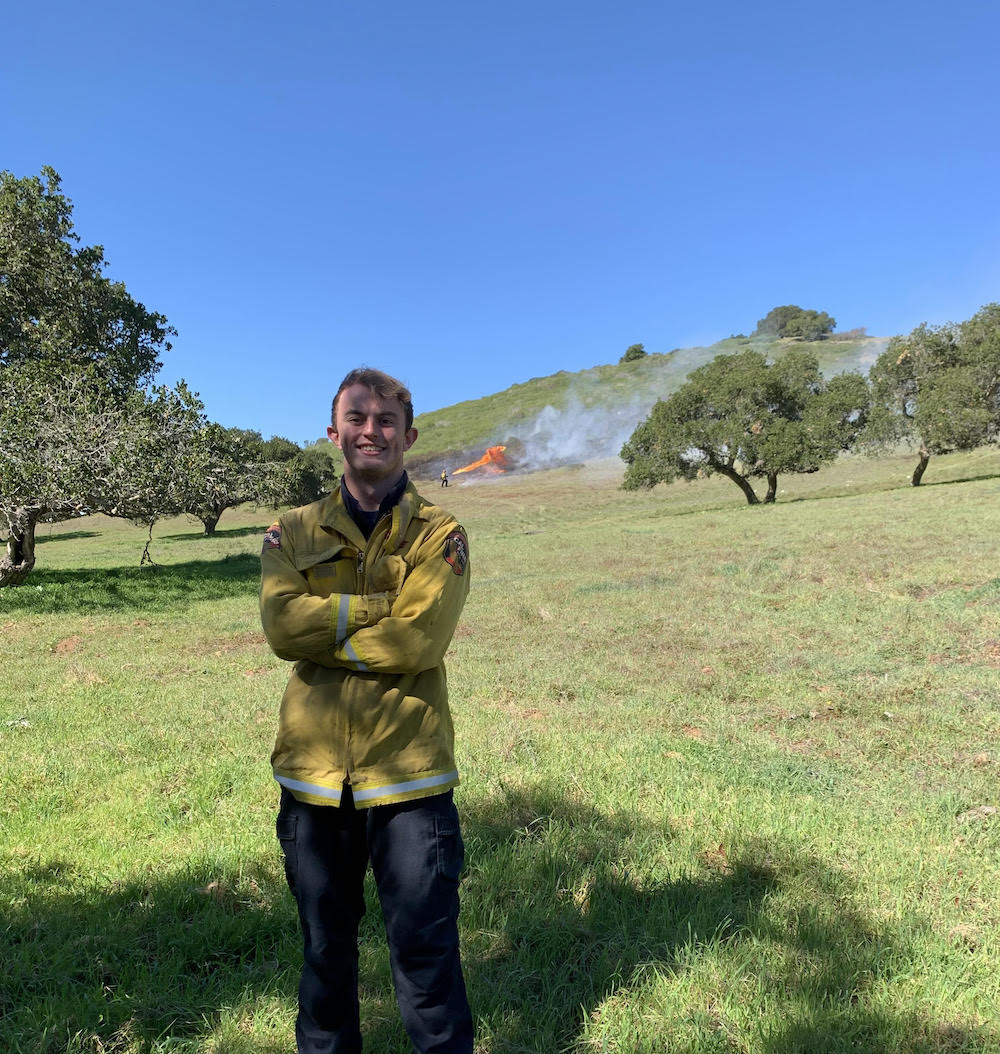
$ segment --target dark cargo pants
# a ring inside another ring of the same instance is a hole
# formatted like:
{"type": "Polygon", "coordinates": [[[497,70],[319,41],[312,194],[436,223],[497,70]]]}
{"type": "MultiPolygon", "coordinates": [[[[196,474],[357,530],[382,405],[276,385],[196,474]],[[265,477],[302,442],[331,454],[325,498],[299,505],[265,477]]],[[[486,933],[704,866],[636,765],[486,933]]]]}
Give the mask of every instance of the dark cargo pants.
{"type": "Polygon", "coordinates": [[[286,877],[298,906],[304,944],[304,964],[300,982],[296,1037],[299,1054],[358,1054],[361,1050],[358,992],[358,928],[364,912],[363,880],[370,859],[385,922],[395,991],[404,1026],[418,1054],[472,1054],[472,1023],[459,956],[457,920],[459,908],[458,884],[464,853],[452,792],[413,801],[356,810],[347,785],[340,808],[302,804],[283,788],[276,830],[285,858],[286,877]]]}

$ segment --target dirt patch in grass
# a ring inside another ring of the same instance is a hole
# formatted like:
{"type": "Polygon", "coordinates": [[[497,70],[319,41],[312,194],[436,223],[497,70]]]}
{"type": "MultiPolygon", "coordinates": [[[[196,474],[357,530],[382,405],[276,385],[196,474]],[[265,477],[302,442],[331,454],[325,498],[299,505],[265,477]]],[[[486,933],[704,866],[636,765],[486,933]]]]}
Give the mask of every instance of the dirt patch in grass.
{"type": "Polygon", "coordinates": [[[495,703],[497,709],[516,718],[529,719],[539,719],[547,716],[545,711],[537,708],[530,707],[526,708],[520,705],[504,700],[497,700],[495,703]]]}
{"type": "Polygon", "coordinates": [[[93,670],[78,666],[72,666],[68,671],[64,683],[65,686],[83,685],[88,687],[106,684],[106,680],[93,670]]]}
{"type": "Polygon", "coordinates": [[[244,676],[248,678],[266,675],[272,672],[272,667],[256,667],[247,669],[244,672],[244,676]]]}
{"type": "Polygon", "coordinates": [[[235,634],[208,639],[202,642],[191,651],[196,654],[211,654],[218,656],[244,650],[256,651],[267,647],[266,639],[263,633],[259,631],[243,631],[235,634]]]}

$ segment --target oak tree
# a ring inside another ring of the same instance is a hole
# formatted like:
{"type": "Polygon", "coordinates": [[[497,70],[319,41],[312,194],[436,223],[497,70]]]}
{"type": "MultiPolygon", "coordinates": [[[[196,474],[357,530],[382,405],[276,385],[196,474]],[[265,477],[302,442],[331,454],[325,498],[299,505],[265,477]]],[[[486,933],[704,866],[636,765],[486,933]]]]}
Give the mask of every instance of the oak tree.
{"type": "Polygon", "coordinates": [[[809,341],[819,340],[834,330],[836,324],[835,319],[825,312],[801,308],[797,305],[784,305],[772,309],[764,318],[759,320],[753,336],[769,338],[798,338],[809,341]]]}
{"type": "Polygon", "coordinates": [[[689,480],[719,472],[737,485],[751,506],[761,502],[750,480],[763,477],[768,482],[764,503],[776,500],[778,474],[813,472],[851,446],[865,420],[869,404],[866,382],[860,375],[846,374],[824,381],[814,355],[798,347],[773,363],[754,350],[719,356],[690,374],[686,382],[666,400],[659,400],[622,449],[621,456],[628,466],[622,486],[631,490],[681,478],[689,480]]]}
{"type": "Polygon", "coordinates": [[[867,445],[877,449],[907,441],[919,443],[918,461],[911,478],[911,485],[919,486],[932,455],[972,449],[995,440],[1000,432],[1000,304],[988,304],[966,322],[933,326],[923,323],[907,334],[894,336],[869,371],[873,400],[872,413],[863,439],[867,445]]]}
{"type": "Polygon", "coordinates": [[[0,560],[0,587],[22,583],[35,565],[34,536],[38,521],[63,519],[85,511],[129,509],[147,515],[152,501],[164,500],[163,491],[178,490],[178,441],[200,418],[200,405],[186,387],[158,388],[151,386],[173,331],[164,317],[132,298],[122,283],[108,279],[102,246],[81,246],[72,224],[72,203],[62,192],[58,174],[46,166],[39,177],[17,178],[9,172],[0,172],[0,512],[6,527],[6,553],[0,560]]]}

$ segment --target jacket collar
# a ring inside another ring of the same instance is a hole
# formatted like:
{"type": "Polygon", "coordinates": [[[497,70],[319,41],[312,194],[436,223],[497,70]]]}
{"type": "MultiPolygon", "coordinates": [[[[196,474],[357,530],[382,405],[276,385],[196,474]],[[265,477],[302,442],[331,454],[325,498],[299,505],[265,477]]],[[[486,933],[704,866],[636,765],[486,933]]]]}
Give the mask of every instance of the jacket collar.
{"type": "Polygon", "coordinates": [[[408,476],[404,470],[393,487],[382,500],[379,509],[370,511],[363,509],[353,492],[348,488],[345,477],[341,477],[340,487],[342,500],[348,512],[366,537],[371,535],[373,529],[380,520],[394,509],[399,502],[408,484],[408,476]]]}
{"type": "MultiPolygon", "coordinates": [[[[330,495],[320,501],[318,510],[318,519],[321,527],[327,531],[335,531],[348,538],[362,550],[368,544],[343,501],[339,484],[330,495]]],[[[411,519],[425,520],[429,518],[428,510],[430,506],[418,493],[412,481],[408,480],[405,489],[393,511],[395,524],[395,513],[398,509],[399,516],[397,537],[403,537],[411,519]]]]}

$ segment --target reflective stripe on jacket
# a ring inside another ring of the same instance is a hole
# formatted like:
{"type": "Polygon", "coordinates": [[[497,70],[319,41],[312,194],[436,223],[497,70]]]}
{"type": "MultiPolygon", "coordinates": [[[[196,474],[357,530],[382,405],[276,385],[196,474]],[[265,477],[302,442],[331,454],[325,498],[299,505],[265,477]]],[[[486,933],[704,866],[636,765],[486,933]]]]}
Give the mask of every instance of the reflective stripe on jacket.
{"type": "Polygon", "coordinates": [[[275,655],[295,662],[281,704],[277,737],[271,759],[275,778],[301,801],[338,806],[344,781],[349,780],[355,804],[364,807],[438,794],[458,783],[444,660],[469,589],[468,544],[463,530],[447,512],[423,500],[410,483],[394,510],[379,521],[367,543],[343,504],[339,490],[325,499],[284,514],[265,536],[262,554],[261,615],[265,634],[275,655]]]}

